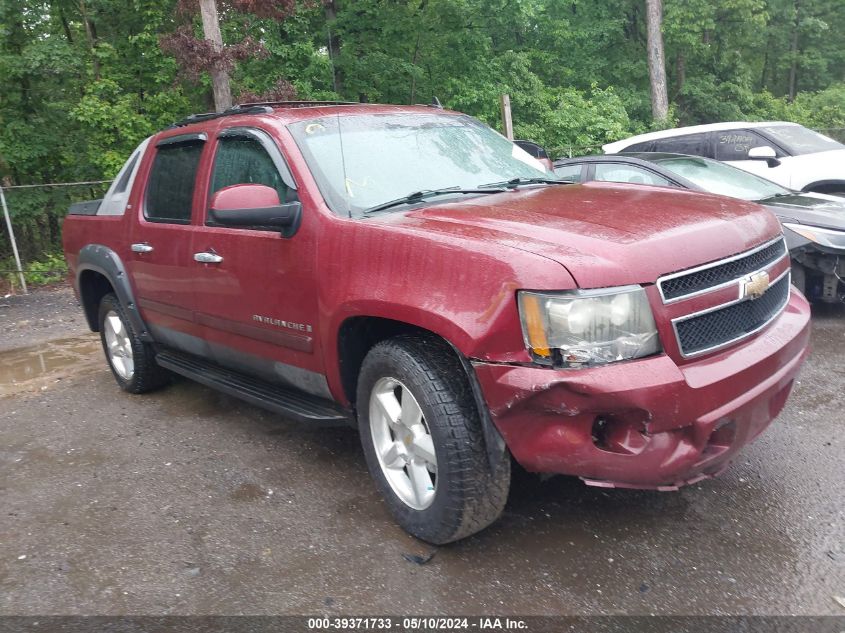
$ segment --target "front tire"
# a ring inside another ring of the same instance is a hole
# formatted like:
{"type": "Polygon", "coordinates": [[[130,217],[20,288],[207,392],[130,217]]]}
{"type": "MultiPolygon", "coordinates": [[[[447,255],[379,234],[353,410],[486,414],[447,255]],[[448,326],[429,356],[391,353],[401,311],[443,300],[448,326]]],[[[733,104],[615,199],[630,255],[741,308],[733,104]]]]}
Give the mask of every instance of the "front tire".
{"type": "Polygon", "coordinates": [[[806,268],[801,264],[794,261],[791,264],[791,283],[804,295],[806,295],[806,268]]]}
{"type": "Polygon", "coordinates": [[[116,295],[110,292],[104,296],[99,307],[99,326],[101,341],[108,364],[119,386],[125,391],[135,394],[141,394],[158,388],[170,381],[168,372],[156,364],[154,348],[140,339],[128,319],[124,309],[116,295]]]}
{"type": "Polygon", "coordinates": [[[400,336],[375,345],[364,360],[358,382],[357,398],[360,433],[368,468],[396,521],[412,535],[436,545],[464,538],[483,529],[499,518],[507,499],[510,480],[510,460],[507,454],[498,457],[495,469],[490,467],[479,414],[465,373],[449,347],[434,337],[400,336]]]}

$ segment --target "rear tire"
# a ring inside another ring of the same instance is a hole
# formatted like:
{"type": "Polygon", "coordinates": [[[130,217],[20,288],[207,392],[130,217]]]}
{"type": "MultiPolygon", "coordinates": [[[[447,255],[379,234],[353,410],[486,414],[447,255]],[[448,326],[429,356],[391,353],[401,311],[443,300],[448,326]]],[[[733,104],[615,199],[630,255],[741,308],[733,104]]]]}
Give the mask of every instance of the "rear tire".
{"type": "Polygon", "coordinates": [[[463,538],[484,529],[499,517],[507,500],[510,481],[510,460],[506,448],[491,470],[477,407],[465,373],[454,353],[445,343],[433,337],[404,335],[376,344],[365,357],[359,377],[357,392],[358,419],[363,447],[369,470],[396,521],[412,535],[434,544],[443,544],[463,538]]]}
{"type": "Polygon", "coordinates": [[[169,382],[170,373],[155,363],[155,352],[152,346],[139,338],[127,316],[123,307],[115,294],[109,293],[102,298],[99,307],[99,326],[101,341],[108,364],[119,386],[125,391],[135,394],[141,394],[161,387],[169,382]]]}

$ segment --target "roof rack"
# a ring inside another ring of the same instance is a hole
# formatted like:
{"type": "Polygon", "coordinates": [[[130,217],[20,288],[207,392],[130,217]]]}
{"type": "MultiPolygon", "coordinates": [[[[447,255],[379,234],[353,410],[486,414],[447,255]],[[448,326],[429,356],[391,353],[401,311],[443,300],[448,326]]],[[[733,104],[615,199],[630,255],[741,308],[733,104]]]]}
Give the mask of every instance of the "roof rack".
{"type": "Polygon", "coordinates": [[[272,113],[272,108],[266,105],[249,104],[237,105],[221,112],[203,113],[190,115],[183,119],[172,124],[170,128],[182,127],[188,125],[223,117],[244,114],[267,114],[272,113]]]}
{"type": "Polygon", "coordinates": [[[254,107],[261,106],[268,107],[291,108],[316,107],[325,106],[354,105],[361,105],[361,103],[345,101],[328,101],[306,100],[294,100],[292,101],[271,101],[253,102],[242,104],[238,107],[254,107]]]}
{"type": "Polygon", "coordinates": [[[295,108],[344,105],[361,105],[355,102],[337,101],[303,101],[270,101],[239,104],[221,112],[202,113],[190,115],[183,119],[172,124],[170,128],[182,127],[188,125],[228,116],[247,114],[271,114],[274,108],[295,108]]]}

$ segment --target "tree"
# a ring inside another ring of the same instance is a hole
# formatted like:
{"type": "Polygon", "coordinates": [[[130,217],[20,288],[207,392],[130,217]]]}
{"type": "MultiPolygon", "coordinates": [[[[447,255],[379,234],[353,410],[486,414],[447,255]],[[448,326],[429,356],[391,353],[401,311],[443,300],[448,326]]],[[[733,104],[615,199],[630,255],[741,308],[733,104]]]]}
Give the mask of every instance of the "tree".
{"type": "MultiPolygon", "coordinates": [[[[162,49],[174,55],[187,78],[197,81],[202,73],[207,72],[211,79],[213,103],[216,111],[222,111],[231,107],[233,102],[230,84],[230,73],[238,61],[269,56],[269,52],[261,40],[248,35],[241,38],[236,44],[225,45],[216,0],[179,0],[178,13],[188,18],[187,22],[168,35],[161,38],[162,49]],[[198,3],[204,35],[202,39],[195,37],[193,21],[198,3]]],[[[227,0],[220,3],[220,8],[226,13],[229,23],[236,28],[242,26],[237,15],[249,14],[257,18],[267,18],[281,23],[296,12],[296,0],[227,0]]],[[[293,92],[291,85],[286,82],[284,86],[276,86],[272,92],[293,92]]]]}
{"type": "MultiPolygon", "coordinates": [[[[220,59],[223,49],[223,42],[219,22],[217,7],[215,0],[199,0],[201,17],[205,38],[210,44],[215,57],[220,59]]],[[[209,69],[216,112],[223,111],[232,107],[232,97],[228,70],[223,64],[215,63],[209,69]]]]}
{"type": "Polygon", "coordinates": [[[667,89],[662,28],[663,15],[662,6],[662,0],[646,0],[647,40],[647,48],[651,95],[652,113],[654,120],[659,123],[665,122],[668,117],[668,93],[667,89]]]}

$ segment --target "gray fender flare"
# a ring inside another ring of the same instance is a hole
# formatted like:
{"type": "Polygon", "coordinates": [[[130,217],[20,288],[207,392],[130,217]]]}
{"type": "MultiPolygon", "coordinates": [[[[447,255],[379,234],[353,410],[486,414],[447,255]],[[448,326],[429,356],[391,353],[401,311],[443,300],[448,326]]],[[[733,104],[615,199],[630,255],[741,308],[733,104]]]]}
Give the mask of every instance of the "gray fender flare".
{"type": "MultiPolygon", "coordinates": [[[[141,340],[148,342],[154,342],[146,325],[141,317],[123,262],[113,250],[106,246],[98,244],[89,244],[81,249],[77,262],[77,274],[76,283],[81,295],[81,277],[84,271],[94,271],[104,276],[110,283],[122,305],[133,327],[141,340]]],[[[91,316],[87,316],[92,330],[96,330],[100,324],[91,322],[91,316]]]]}
{"type": "Polygon", "coordinates": [[[452,348],[459,360],[466,374],[480,417],[488,462],[492,470],[496,469],[501,459],[507,458],[506,444],[501,434],[491,419],[490,413],[474,368],[471,363],[452,343],[447,340],[448,345],[452,348]]]}

